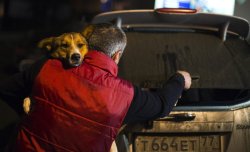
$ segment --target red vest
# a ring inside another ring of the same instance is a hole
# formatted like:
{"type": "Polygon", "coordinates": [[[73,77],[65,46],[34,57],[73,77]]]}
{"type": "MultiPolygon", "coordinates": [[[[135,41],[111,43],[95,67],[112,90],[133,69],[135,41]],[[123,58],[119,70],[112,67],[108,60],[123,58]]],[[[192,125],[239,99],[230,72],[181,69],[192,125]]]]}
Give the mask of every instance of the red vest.
{"type": "Polygon", "coordinates": [[[85,57],[84,63],[78,67],[65,70],[60,61],[53,59],[48,60],[43,67],[36,78],[33,88],[32,97],[35,103],[31,112],[22,123],[18,136],[17,147],[17,151],[29,152],[34,151],[39,151],[50,152],[54,151],[61,152],[69,151],[88,152],[108,152],[116,136],[131,103],[133,96],[133,86],[128,82],[121,79],[117,78],[117,66],[112,59],[101,53],[96,51],[90,51],[85,57]]]}

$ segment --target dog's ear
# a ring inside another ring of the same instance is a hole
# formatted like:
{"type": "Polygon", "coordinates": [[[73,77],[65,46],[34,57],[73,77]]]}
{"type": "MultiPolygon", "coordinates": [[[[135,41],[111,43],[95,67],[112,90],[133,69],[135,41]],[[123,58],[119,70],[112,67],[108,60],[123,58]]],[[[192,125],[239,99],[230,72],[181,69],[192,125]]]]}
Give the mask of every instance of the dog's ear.
{"type": "Polygon", "coordinates": [[[51,38],[46,38],[42,40],[38,43],[38,47],[42,49],[45,49],[50,52],[51,50],[52,52],[52,45],[55,38],[56,37],[49,37],[51,38]]]}
{"type": "Polygon", "coordinates": [[[88,25],[88,26],[84,28],[81,34],[88,40],[93,32],[95,27],[94,25],[88,25]]]}

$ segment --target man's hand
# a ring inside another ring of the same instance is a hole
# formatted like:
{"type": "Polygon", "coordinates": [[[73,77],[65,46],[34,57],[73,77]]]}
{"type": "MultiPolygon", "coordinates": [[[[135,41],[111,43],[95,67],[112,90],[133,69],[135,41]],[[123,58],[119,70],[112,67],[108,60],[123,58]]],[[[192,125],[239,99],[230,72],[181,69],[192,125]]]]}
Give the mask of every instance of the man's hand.
{"type": "Polygon", "coordinates": [[[189,89],[191,86],[192,82],[191,77],[189,73],[185,71],[178,71],[176,72],[180,74],[184,77],[185,83],[184,89],[189,89]]]}

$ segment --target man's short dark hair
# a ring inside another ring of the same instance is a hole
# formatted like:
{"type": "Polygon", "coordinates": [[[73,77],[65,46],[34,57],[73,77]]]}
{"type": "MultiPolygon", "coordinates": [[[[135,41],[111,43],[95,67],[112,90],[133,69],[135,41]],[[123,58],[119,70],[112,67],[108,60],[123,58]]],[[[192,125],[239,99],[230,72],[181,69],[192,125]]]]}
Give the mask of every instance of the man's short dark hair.
{"type": "Polygon", "coordinates": [[[111,57],[118,51],[119,51],[123,52],[125,48],[127,41],[126,35],[122,29],[112,24],[106,23],[99,23],[101,24],[96,24],[94,25],[94,29],[88,41],[89,45],[89,49],[94,50],[100,51],[111,57]]]}

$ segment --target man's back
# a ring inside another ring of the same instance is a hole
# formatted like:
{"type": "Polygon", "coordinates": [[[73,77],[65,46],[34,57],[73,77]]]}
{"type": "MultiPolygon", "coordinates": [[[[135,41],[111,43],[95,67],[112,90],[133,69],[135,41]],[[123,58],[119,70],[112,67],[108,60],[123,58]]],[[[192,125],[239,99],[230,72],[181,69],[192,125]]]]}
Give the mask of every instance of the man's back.
{"type": "Polygon", "coordinates": [[[17,147],[19,151],[43,151],[41,150],[50,151],[109,151],[113,140],[116,136],[118,131],[127,112],[133,97],[133,86],[128,82],[120,79],[116,77],[117,73],[117,65],[109,58],[103,54],[93,51],[87,55],[84,63],[80,67],[65,70],[59,60],[48,60],[42,68],[35,80],[33,87],[32,98],[34,102],[32,111],[22,123],[21,131],[18,136],[18,144],[22,147],[17,147]],[[88,146],[94,144],[96,146],[88,146]]]}

